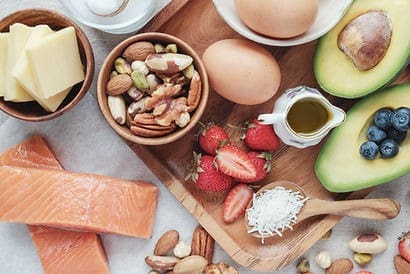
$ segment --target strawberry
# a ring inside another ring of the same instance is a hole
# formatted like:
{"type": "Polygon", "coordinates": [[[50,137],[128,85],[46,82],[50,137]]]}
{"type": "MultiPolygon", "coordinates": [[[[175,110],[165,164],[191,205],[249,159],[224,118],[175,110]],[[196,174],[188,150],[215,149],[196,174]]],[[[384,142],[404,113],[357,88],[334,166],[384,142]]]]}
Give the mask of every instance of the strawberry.
{"type": "Polygon", "coordinates": [[[228,145],[218,149],[217,154],[215,158],[216,167],[221,171],[227,175],[239,180],[251,180],[256,178],[257,173],[255,168],[246,152],[237,147],[232,145],[228,145]]]}
{"type": "Polygon", "coordinates": [[[214,165],[214,157],[207,155],[202,156],[201,154],[196,154],[194,151],[193,156],[193,162],[190,168],[190,172],[186,179],[191,178],[195,183],[196,187],[202,190],[214,192],[220,192],[224,191],[230,187],[232,183],[232,178],[217,170],[214,165]]]}
{"type": "Polygon", "coordinates": [[[244,184],[238,184],[229,192],[224,202],[223,213],[223,218],[226,223],[231,223],[233,222],[245,213],[247,206],[253,197],[253,191],[248,185],[244,184]]]}
{"type": "Polygon", "coordinates": [[[198,136],[198,141],[200,145],[201,148],[207,153],[211,155],[216,155],[216,150],[222,146],[225,145],[230,144],[230,140],[228,135],[223,128],[220,127],[211,123],[205,126],[204,124],[200,123],[201,129],[198,136]]]}
{"type": "Polygon", "coordinates": [[[399,239],[398,247],[399,253],[406,261],[410,263],[410,231],[408,232],[403,234],[399,239]]]}
{"type": "Polygon", "coordinates": [[[253,164],[256,169],[256,177],[253,179],[249,179],[237,180],[240,182],[248,183],[252,183],[260,181],[264,179],[270,171],[271,170],[271,166],[272,154],[268,152],[249,151],[247,154],[250,159],[251,163],[253,164]]]}
{"type": "Polygon", "coordinates": [[[279,139],[273,130],[272,125],[268,125],[262,124],[256,119],[251,122],[245,122],[244,134],[242,136],[242,140],[243,138],[245,143],[251,150],[269,151],[273,151],[279,148],[280,144],[279,139]]]}

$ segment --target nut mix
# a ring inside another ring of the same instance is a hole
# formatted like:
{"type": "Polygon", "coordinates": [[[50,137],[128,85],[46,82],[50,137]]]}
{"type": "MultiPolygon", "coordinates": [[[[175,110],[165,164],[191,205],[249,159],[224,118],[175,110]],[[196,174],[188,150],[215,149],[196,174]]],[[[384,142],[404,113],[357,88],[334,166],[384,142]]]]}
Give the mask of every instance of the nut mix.
{"type": "Polygon", "coordinates": [[[199,105],[202,89],[201,77],[195,68],[192,57],[178,52],[177,44],[162,45],[158,43],[154,44],[146,41],[132,43],[126,48],[120,57],[116,59],[106,87],[111,115],[118,124],[128,126],[134,135],[145,137],[157,137],[166,135],[178,129],[187,126],[191,119],[191,115],[199,105]]]}

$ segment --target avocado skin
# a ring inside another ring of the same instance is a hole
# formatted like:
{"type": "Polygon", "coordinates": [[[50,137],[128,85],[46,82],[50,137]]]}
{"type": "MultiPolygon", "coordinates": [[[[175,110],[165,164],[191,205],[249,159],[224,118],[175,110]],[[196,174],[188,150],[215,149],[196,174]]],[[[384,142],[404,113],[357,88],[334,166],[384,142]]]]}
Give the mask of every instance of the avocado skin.
{"type": "Polygon", "coordinates": [[[372,121],[374,113],[380,108],[385,106],[395,108],[403,106],[410,106],[410,84],[402,84],[386,88],[364,98],[355,104],[347,113],[346,122],[333,131],[319,153],[315,163],[315,171],[319,180],[326,189],[332,192],[347,192],[360,190],[388,182],[404,175],[410,172],[410,137],[407,137],[405,141],[400,145],[400,150],[397,156],[391,159],[386,159],[378,158],[371,161],[363,159],[359,152],[359,147],[366,139],[365,133],[372,121]]]}
{"type": "Polygon", "coordinates": [[[403,1],[397,0],[381,0],[377,1],[369,0],[356,0],[340,22],[329,32],[318,40],[315,51],[314,60],[314,73],[317,81],[320,87],[327,92],[335,96],[352,99],[362,97],[376,91],[383,89],[393,82],[406,68],[410,62],[410,37],[408,34],[408,25],[410,25],[410,17],[407,16],[405,11],[410,7],[410,1],[407,1],[403,8],[403,1]],[[393,22],[392,37],[401,36],[392,40],[385,57],[395,62],[381,62],[374,68],[368,71],[363,72],[355,68],[352,62],[337,46],[337,39],[341,29],[352,19],[364,12],[374,9],[383,9],[385,6],[391,17],[402,17],[406,18],[402,24],[397,23],[399,20],[393,22]],[[332,59],[332,62],[326,63],[328,58],[332,59]],[[357,88],[353,85],[358,83],[357,88]]]}

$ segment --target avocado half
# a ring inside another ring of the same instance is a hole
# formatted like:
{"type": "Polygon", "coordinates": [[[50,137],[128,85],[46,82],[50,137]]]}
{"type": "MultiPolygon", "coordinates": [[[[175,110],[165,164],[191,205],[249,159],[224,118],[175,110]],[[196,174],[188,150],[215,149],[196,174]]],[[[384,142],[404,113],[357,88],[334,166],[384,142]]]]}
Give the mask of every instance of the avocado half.
{"type": "Polygon", "coordinates": [[[410,0],[356,0],[342,19],[335,27],[318,41],[314,58],[314,69],[316,80],[323,89],[329,93],[339,97],[348,98],[355,98],[360,97],[375,91],[385,86],[397,77],[400,73],[408,64],[410,60],[410,36],[409,32],[410,20],[409,9],[410,11],[410,0]],[[365,71],[359,71],[348,56],[338,48],[337,42],[339,34],[352,19],[370,10],[382,10],[387,12],[392,22],[392,32],[390,44],[382,60],[372,69],[365,71]]]}
{"type": "Polygon", "coordinates": [[[399,147],[399,152],[394,158],[388,159],[377,158],[374,160],[366,160],[360,155],[359,150],[361,144],[367,140],[366,133],[368,129],[373,122],[375,112],[379,109],[385,107],[396,108],[404,106],[410,107],[410,84],[403,84],[390,87],[364,98],[353,106],[347,113],[345,122],[334,130],[321,150],[315,162],[315,168],[316,174],[323,186],[330,191],[335,192],[345,192],[354,191],[374,186],[397,178],[410,172],[410,134],[399,147]]]}

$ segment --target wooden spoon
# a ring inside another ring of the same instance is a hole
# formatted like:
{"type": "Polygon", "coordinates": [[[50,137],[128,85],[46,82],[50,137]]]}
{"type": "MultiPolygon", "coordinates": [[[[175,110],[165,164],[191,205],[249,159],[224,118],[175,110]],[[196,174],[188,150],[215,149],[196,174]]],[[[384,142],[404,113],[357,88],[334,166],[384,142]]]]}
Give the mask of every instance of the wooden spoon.
{"type": "MultiPolygon", "coordinates": [[[[374,219],[379,220],[395,218],[400,213],[400,203],[395,200],[386,198],[378,199],[366,199],[354,200],[334,201],[330,201],[313,198],[306,201],[303,207],[297,215],[297,221],[294,225],[310,217],[320,215],[329,214],[343,216],[347,216],[359,218],[374,219]]],[[[272,189],[278,186],[280,186],[293,191],[298,191],[302,196],[306,196],[300,186],[288,181],[278,181],[266,185],[257,191],[256,195],[258,195],[265,190],[272,189]]],[[[247,213],[245,214],[245,222],[248,232],[253,228],[248,225],[247,213]]],[[[262,236],[257,232],[255,232],[250,235],[260,238],[262,236]]],[[[249,209],[252,205],[252,201],[247,205],[249,209]]]]}

